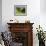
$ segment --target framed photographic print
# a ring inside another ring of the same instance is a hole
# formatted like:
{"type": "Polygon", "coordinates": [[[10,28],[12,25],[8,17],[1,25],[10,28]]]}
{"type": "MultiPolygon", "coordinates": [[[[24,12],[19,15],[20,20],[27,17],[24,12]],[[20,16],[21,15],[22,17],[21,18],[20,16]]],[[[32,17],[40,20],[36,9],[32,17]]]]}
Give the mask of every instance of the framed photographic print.
{"type": "Polygon", "coordinates": [[[27,5],[14,5],[14,16],[26,16],[27,14],[27,5]]]}

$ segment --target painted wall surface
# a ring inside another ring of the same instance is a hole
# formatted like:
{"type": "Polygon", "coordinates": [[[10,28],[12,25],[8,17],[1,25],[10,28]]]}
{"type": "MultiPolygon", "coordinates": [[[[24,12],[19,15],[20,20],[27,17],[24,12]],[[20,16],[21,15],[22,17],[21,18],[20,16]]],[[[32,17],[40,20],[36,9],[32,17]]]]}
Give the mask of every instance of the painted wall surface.
{"type": "Polygon", "coordinates": [[[36,26],[37,28],[40,23],[40,16],[39,18],[40,14],[40,0],[2,0],[2,19],[3,31],[7,31],[8,29],[8,27],[7,22],[11,19],[16,19],[20,22],[25,22],[25,20],[30,20],[31,23],[34,23],[33,28],[33,44],[34,46],[38,46],[38,40],[36,36],[36,26]],[[14,5],[27,5],[27,16],[14,16],[14,5]],[[36,41],[36,39],[37,39],[37,40],[36,41]]]}
{"type": "MultiPolygon", "coordinates": [[[[2,20],[3,26],[5,26],[6,26],[6,23],[11,19],[16,19],[20,21],[18,22],[25,22],[25,20],[30,20],[30,22],[37,23],[36,26],[39,22],[40,18],[39,19],[40,13],[40,0],[3,0],[2,3],[2,20]],[[14,16],[14,5],[27,5],[27,16],[14,16]]],[[[5,30],[7,29],[4,27],[5,30]]]]}
{"type": "MultiPolygon", "coordinates": [[[[20,22],[25,22],[25,20],[30,20],[31,23],[34,23],[33,28],[33,44],[34,46],[38,46],[38,38],[36,36],[36,26],[37,28],[40,23],[44,30],[46,29],[45,26],[46,28],[46,21],[45,23],[46,18],[46,14],[44,14],[40,11],[43,11],[41,10],[43,2],[42,4],[42,0],[40,3],[40,0],[2,0],[2,19],[3,31],[7,31],[8,29],[8,27],[7,22],[12,19],[16,19],[20,22]],[[14,16],[14,5],[27,5],[27,16],[14,16]],[[40,4],[41,4],[41,5],[40,6],[40,4]]],[[[44,6],[44,5],[43,4],[43,6],[44,6]]]]}
{"type": "Polygon", "coordinates": [[[2,31],[2,0],[0,0],[0,31],[2,31]]]}
{"type": "Polygon", "coordinates": [[[46,18],[46,0],[40,0],[40,25],[42,26],[44,31],[46,31],[46,20],[45,22],[46,18]]]}
{"type": "Polygon", "coordinates": [[[40,0],[40,6],[41,12],[45,14],[46,12],[46,0],[40,0]]]}

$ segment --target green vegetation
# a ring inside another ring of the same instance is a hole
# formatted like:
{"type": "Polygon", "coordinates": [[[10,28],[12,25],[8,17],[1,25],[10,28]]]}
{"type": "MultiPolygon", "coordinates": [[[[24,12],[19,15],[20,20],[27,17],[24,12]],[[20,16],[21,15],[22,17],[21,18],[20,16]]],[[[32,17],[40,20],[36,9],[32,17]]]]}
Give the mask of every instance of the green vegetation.
{"type": "Polygon", "coordinates": [[[25,14],[25,8],[18,8],[17,6],[16,10],[16,14],[19,15],[25,14]]]}

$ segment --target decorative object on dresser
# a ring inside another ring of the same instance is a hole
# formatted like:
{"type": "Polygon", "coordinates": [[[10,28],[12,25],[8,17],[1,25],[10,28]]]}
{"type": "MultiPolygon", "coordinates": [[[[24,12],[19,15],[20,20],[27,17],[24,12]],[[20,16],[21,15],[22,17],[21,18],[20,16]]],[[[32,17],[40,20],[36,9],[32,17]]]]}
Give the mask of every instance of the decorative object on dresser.
{"type": "Polygon", "coordinates": [[[16,19],[11,19],[11,20],[7,22],[11,23],[18,23],[20,22],[16,19]]]}
{"type": "Polygon", "coordinates": [[[33,46],[33,29],[32,31],[33,26],[32,28],[33,23],[6,23],[10,26],[8,27],[10,32],[11,32],[12,37],[12,41],[16,44],[14,45],[23,46],[33,46]]]}

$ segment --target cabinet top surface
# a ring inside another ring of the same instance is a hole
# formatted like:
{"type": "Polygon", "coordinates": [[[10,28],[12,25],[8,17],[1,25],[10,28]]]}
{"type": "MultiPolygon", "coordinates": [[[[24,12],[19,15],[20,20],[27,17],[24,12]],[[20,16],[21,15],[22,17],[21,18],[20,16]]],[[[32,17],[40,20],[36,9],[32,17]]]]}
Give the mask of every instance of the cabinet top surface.
{"type": "Polygon", "coordinates": [[[21,25],[25,24],[29,24],[33,25],[35,23],[6,23],[9,25],[20,24],[18,25],[23,24],[21,25]]]}

